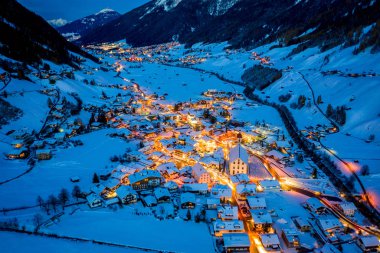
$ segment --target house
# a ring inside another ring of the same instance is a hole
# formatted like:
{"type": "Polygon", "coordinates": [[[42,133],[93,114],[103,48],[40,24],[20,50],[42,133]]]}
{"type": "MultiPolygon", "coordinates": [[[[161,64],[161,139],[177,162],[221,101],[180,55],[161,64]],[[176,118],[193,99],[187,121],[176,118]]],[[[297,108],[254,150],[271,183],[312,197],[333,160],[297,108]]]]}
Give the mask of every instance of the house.
{"type": "Polygon", "coordinates": [[[76,183],[80,181],[80,178],[78,176],[74,176],[70,178],[70,181],[74,183],[76,183]]]}
{"type": "Polygon", "coordinates": [[[278,253],[282,252],[281,250],[279,238],[278,238],[277,234],[272,233],[270,234],[261,234],[260,237],[260,241],[267,252],[278,252],[278,253]]]}
{"type": "Polygon", "coordinates": [[[204,168],[200,163],[196,163],[192,168],[192,175],[197,182],[200,183],[204,183],[208,184],[211,183],[211,179],[210,175],[204,168]]]}
{"type": "Polygon", "coordinates": [[[220,200],[216,198],[210,197],[206,199],[206,208],[209,210],[216,210],[218,205],[220,204],[220,200]]]}
{"type": "Polygon", "coordinates": [[[236,220],[226,221],[217,220],[213,222],[213,228],[214,236],[220,237],[224,235],[222,234],[229,233],[241,233],[245,232],[245,230],[243,222],[239,220],[236,220]]]}
{"type": "Polygon", "coordinates": [[[272,226],[272,222],[273,223],[271,215],[267,212],[261,211],[254,211],[256,212],[251,212],[253,225],[256,231],[259,232],[265,232],[270,230],[272,226]]]}
{"type": "Polygon", "coordinates": [[[248,197],[247,200],[249,206],[251,210],[263,210],[267,208],[266,201],[267,200],[263,197],[248,197]]]}
{"type": "Polygon", "coordinates": [[[217,184],[213,186],[210,192],[210,195],[215,198],[219,199],[222,203],[226,203],[228,201],[230,202],[232,199],[232,190],[229,186],[225,185],[217,184]]]}
{"type": "Polygon", "coordinates": [[[142,199],[143,202],[146,207],[152,207],[157,205],[157,201],[155,197],[151,195],[146,195],[148,196],[144,196],[142,199]]]}
{"type": "Polygon", "coordinates": [[[302,231],[303,232],[308,232],[312,229],[311,228],[310,224],[301,217],[295,217],[293,220],[298,229],[302,231]]]}
{"type": "Polygon", "coordinates": [[[228,220],[237,220],[238,218],[238,207],[236,206],[225,205],[223,206],[219,206],[217,207],[218,217],[220,219],[223,221],[228,220]]]}
{"type": "Polygon", "coordinates": [[[158,203],[169,202],[171,198],[171,195],[168,189],[167,188],[163,188],[159,187],[160,188],[155,188],[153,192],[155,197],[156,198],[158,203]]]}
{"type": "Polygon", "coordinates": [[[327,209],[326,208],[318,199],[313,197],[306,200],[305,204],[306,208],[307,208],[311,211],[317,214],[321,214],[326,213],[327,209]]]}
{"type": "Polygon", "coordinates": [[[35,141],[32,146],[33,147],[37,149],[41,149],[45,147],[45,142],[42,140],[38,140],[40,141],[35,141]]]}
{"type": "Polygon", "coordinates": [[[50,160],[52,158],[52,154],[51,150],[47,149],[38,149],[40,150],[36,150],[36,156],[38,160],[50,160]]]}
{"type": "Polygon", "coordinates": [[[250,242],[249,237],[247,233],[224,233],[223,236],[224,246],[226,253],[238,252],[245,253],[249,253],[250,251],[250,242]]]}
{"type": "Polygon", "coordinates": [[[278,190],[279,190],[282,188],[277,180],[270,179],[266,179],[258,182],[257,190],[260,191],[278,190]]]}
{"type": "Polygon", "coordinates": [[[186,193],[182,193],[180,197],[180,204],[182,209],[190,209],[194,208],[196,203],[196,199],[195,194],[188,192],[186,193]]]}
{"type": "Polygon", "coordinates": [[[165,187],[170,191],[168,192],[176,192],[178,189],[178,184],[176,182],[172,181],[169,181],[165,183],[164,186],[165,187]]]}
{"type": "Polygon", "coordinates": [[[93,193],[92,193],[88,195],[87,194],[86,199],[87,201],[89,206],[92,208],[96,208],[97,207],[102,206],[102,199],[97,195],[93,193]]]}
{"type": "Polygon", "coordinates": [[[117,189],[116,188],[116,193],[122,204],[127,204],[138,202],[137,201],[138,196],[135,190],[130,186],[123,186],[125,185],[121,186],[117,189]]]}
{"type": "Polygon", "coordinates": [[[11,143],[11,144],[13,148],[18,149],[23,147],[24,145],[23,141],[21,140],[16,140],[11,143]]]}
{"type": "Polygon", "coordinates": [[[183,184],[182,189],[183,191],[188,192],[196,193],[201,194],[206,194],[208,191],[208,184],[204,183],[197,183],[191,184],[185,183],[187,184],[183,184]]]}
{"type": "Polygon", "coordinates": [[[238,145],[231,149],[229,154],[228,169],[230,175],[241,174],[248,174],[248,159],[249,157],[247,152],[245,148],[244,149],[240,143],[238,145]]]}
{"type": "Polygon", "coordinates": [[[235,175],[230,175],[230,179],[232,183],[236,185],[241,184],[246,184],[250,183],[250,180],[247,174],[233,174],[235,175]]]}
{"type": "Polygon", "coordinates": [[[104,205],[107,207],[112,205],[120,203],[120,199],[116,197],[115,198],[111,198],[104,201],[104,205]]]}
{"type": "Polygon", "coordinates": [[[282,229],[281,237],[282,237],[285,243],[288,248],[298,248],[300,245],[299,235],[297,230],[288,228],[283,228],[285,229],[282,229]]]}
{"type": "Polygon", "coordinates": [[[162,180],[161,174],[158,171],[145,169],[143,170],[130,175],[129,176],[128,178],[131,186],[136,190],[141,190],[150,189],[158,186],[161,184],[162,180]]]}
{"type": "Polygon", "coordinates": [[[366,236],[359,236],[356,242],[356,243],[363,251],[364,252],[379,252],[380,250],[380,244],[379,240],[376,236],[370,235],[366,236]]]}
{"type": "Polygon", "coordinates": [[[338,204],[338,209],[342,211],[345,214],[343,215],[350,216],[354,216],[357,210],[356,206],[351,202],[345,202],[347,201],[343,202],[342,202],[338,204]]]}
{"type": "Polygon", "coordinates": [[[336,233],[339,233],[343,231],[344,227],[340,221],[336,217],[332,216],[324,216],[316,219],[316,223],[317,225],[327,238],[332,242],[337,241],[336,233]]]}
{"type": "Polygon", "coordinates": [[[246,200],[248,196],[252,196],[256,194],[256,184],[250,183],[252,184],[240,184],[236,186],[236,194],[238,199],[241,200],[246,200]]]}

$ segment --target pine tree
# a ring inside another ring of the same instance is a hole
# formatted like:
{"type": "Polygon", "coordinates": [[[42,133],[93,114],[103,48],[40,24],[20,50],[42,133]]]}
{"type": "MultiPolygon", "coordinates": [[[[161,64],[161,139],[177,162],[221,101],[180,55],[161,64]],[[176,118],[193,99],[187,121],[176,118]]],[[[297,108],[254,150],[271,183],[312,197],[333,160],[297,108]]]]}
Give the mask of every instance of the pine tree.
{"type": "Polygon", "coordinates": [[[92,182],[95,183],[99,183],[100,182],[99,179],[98,175],[95,173],[94,173],[92,182]]]}
{"type": "Polygon", "coordinates": [[[191,220],[191,213],[189,208],[186,215],[187,220],[191,220]]]}
{"type": "Polygon", "coordinates": [[[58,198],[62,206],[63,208],[68,201],[69,199],[69,194],[67,190],[68,189],[63,188],[60,193],[59,192],[58,198]]]}
{"type": "Polygon", "coordinates": [[[59,201],[58,200],[54,195],[50,195],[48,199],[48,204],[51,205],[51,206],[54,211],[55,212],[56,212],[56,208],[58,204],[59,201]]]}
{"type": "Polygon", "coordinates": [[[334,110],[331,104],[328,104],[326,111],[327,118],[328,117],[332,117],[333,113],[334,115],[334,110]]]}
{"type": "Polygon", "coordinates": [[[76,187],[75,185],[72,191],[72,197],[75,197],[77,201],[78,199],[79,198],[81,194],[81,190],[80,190],[79,186],[76,185],[76,187]]]}

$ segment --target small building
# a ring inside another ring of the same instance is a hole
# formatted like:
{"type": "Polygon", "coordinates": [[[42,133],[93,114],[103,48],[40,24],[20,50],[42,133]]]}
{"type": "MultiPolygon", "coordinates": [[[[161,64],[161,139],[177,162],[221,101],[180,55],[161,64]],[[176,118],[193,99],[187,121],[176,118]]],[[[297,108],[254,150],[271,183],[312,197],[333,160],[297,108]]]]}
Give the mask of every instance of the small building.
{"type": "Polygon", "coordinates": [[[218,205],[220,204],[220,200],[216,198],[210,197],[206,199],[206,208],[209,210],[216,210],[218,205]]]}
{"type": "Polygon", "coordinates": [[[263,210],[267,208],[266,199],[263,197],[248,197],[247,200],[249,206],[251,210],[263,210]]]}
{"type": "Polygon", "coordinates": [[[13,149],[12,151],[8,152],[6,156],[7,156],[8,159],[26,159],[29,155],[29,151],[26,149],[13,149]]]}
{"type": "Polygon", "coordinates": [[[180,204],[182,209],[191,209],[195,208],[196,202],[196,198],[195,194],[188,192],[186,193],[182,193],[180,197],[180,204]]]}
{"type": "Polygon", "coordinates": [[[221,236],[226,233],[241,233],[245,232],[245,230],[243,222],[239,220],[236,220],[226,221],[217,220],[213,222],[213,226],[214,236],[220,237],[221,236]]]}
{"type": "Polygon", "coordinates": [[[144,204],[146,207],[150,207],[157,206],[157,201],[155,197],[151,195],[148,195],[144,197],[143,196],[142,200],[144,204]]]}
{"type": "Polygon", "coordinates": [[[223,205],[224,206],[219,206],[217,207],[218,217],[220,219],[223,221],[230,220],[237,220],[238,218],[238,208],[237,206],[223,205]]]}
{"type": "Polygon", "coordinates": [[[256,184],[252,183],[250,184],[238,184],[236,187],[236,194],[238,199],[242,200],[246,200],[248,196],[252,196],[256,194],[256,184]]]}
{"type": "Polygon", "coordinates": [[[317,214],[327,213],[326,212],[326,207],[316,198],[313,197],[306,200],[305,205],[309,210],[317,214]]]}
{"type": "Polygon", "coordinates": [[[258,182],[258,183],[257,189],[260,191],[279,190],[281,189],[280,183],[277,180],[271,179],[266,179],[258,182]]]}
{"type": "Polygon", "coordinates": [[[201,194],[206,194],[208,191],[208,184],[204,183],[197,183],[191,184],[185,183],[187,184],[183,184],[182,189],[183,191],[188,192],[196,193],[201,194]]]}
{"type": "Polygon", "coordinates": [[[230,175],[230,179],[232,183],[236,185],[241,184],[249,184],[250,182],[250,180],[247,174],[233,174],[235,175],[230,175]]]}
{"type": "Polygon", "coordinates": [[[23,147],[24,145],[23,141],[21,140],[16,140],[11,143],[11,144],[13,148],[18,149],[23,147]]]}
{"type": "Polygon", "coordinates": [[[272,227],[272,223],[273,223],[271,215],[269,213],[262,211],[258,211],[254,212],[251,212],[253,225],[256,231],[261,232],[261,231],[265,232],[270,230],[272,227]]]}
{"type": "Polygon", "coordinates": [[[116,193],[121,202],[121,203],[126,204],[134,203],[137,202],[138,196],[135,190],[130,186],[123,186],[125,185],[121,186],[117,189],[116,188],[116,193]]]}
{"type": "Polygon", "coordinates": [[[354,216],[357,211],[357,209],[355,205],[351,202],[342,202],[338,204],[338,208],[345,214],[343,215],[350,216],[354,216]]]}
{"type": "Polygon", "coordinates": [[[280,242],[278,237],[277,234],[272,233],[270,234],[261,234],[260,236],[260,240],[263,246],[267,252],[276,252],[280,253],[281,251],[280,242]]]}
{"type": "Polygon", "coordinates": [[[165,187],[170,191],[168,192],[176,192],[178,189],[179,188],[177,183],[173,181],[169,181],[165,183],[164,186],[165,187]]]}
{"type": "Polygon", "coordinates": [[[224,247],[226,252],[229,253],[235,252],[248,253],[250,252],[250,242],[249,237],[247,233],[226,233],[224,234],[223,235],[224,247]]]}
{"type": "Polygon", "coordinates": [[[36,150],[36,156],[38,160],[50,160],[52,157],[52,153],[50,149],[40,149],[36,150]]]}
{"type": "Polygon", "coordinates": [[[369,235],[367,236],[359,236],[356,242],[356,243],[363,251],[364,252],[379,252],[380,250],[380,244],[379,239],[375,236],[369,235]]]}
{"type": "Polygon", "coordinates": [[[215,198],[218,198],[221,202],[225,203],[232,200],[232,190],[229,186],[225,185],[217,184],[213,186],[210,192],[210,195],[215,198]]]}
{"type": "Polygon", "coordinates": [[[136,190],[140,190],[151,189],[160,185],[162,181],[162,179],[161,175],[158,171],[145,169],[139,172],[129,175],[128,180],[129,178],[130,185],[136,190]]]}
{"type": "Polygon", "coordinates": [[[229,173],[230,175],[241,174],[248,174],[248,159],[249,157],[247,152],[245,148],[244,149],[240,143],[239,144],[230,150],[229,156],[228,167],[229,173]]]}
{"type": "Polygon", "coordinates": [[[87,194],[86,199],[87,201],[89,206],[92,208],[94,208],[102,206],[102,199],[97,195],[93,193],[92,193],[88,195],[87,194]]]}
{"type": "Polygon", "coordinates": [[[171,195],[168,189],[167,188],[163,188],[159,187],[160,188],[155,188],[153,193],[154,193],[155,198],[156,198],[158,203],[169,202],[171,198],[171,195]]]}
{"type": "Polygon", "coordinates": [[[344,227],[340,221],[336,217],[332,216],[328,216],[324,217],[319,217],[316,221],[316,223],[317,225],[327,238],[328,239],[332,242],[336,241],[338,240],[336,236],[336,234],[342,232],[344,228],[344,227]]]}
{"type": "Polygon", "coordinates": [[[208,184],[211,183],[211,179],[210,175],[204,168],[200,163],[196,163],[192,168],[192,175],[197,182],[200,183],[204,183],[208,184]]]}
{"type": "Polygon", "coordinates": [[[311,229],[311,225],[305,220],[301,217],[295,217],[293,220],[298,229],[302,231],[303,232],[309,232],[311,229]]]}
{"type": "Polygon", "coordinates": [[[300,245],[299,235],[297,230],[288,228],[283,228],[282,231],[281,235],[285,243],[288,248],[298,248],[300,245]]]}

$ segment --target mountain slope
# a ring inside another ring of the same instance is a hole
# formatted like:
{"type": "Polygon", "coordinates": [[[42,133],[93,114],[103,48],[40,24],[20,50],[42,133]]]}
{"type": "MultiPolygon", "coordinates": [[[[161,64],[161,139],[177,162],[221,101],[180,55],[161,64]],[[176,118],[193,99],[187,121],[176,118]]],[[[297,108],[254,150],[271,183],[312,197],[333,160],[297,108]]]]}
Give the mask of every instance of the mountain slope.
{"type": "Polygon", "coordinates": [[[0,3],[0,46],[0,53],[10,58],[28,63],[36,62],[40,62],[41,59],[46,59],[58,63],[65,63],[73,65],[73,58],[69,52],[70,51],[91,59],[97,62],[97,59],[89,54],[83,51],[78,47],[68,42],[52,27],[41,17],[31,12],[14,0],[2,0],[0,3]]]}
{"type": "Polygon", "coordinates": [[[113,10],[109,9],[104,9],[99,12],[95,14],[87,16],[83,18],[76,20],[65,25],[57,28],[57,30],[67,38],[72,41],[77,39],[84,35],[90,30],[95,28],[100,27],[113,20],[121,16],[121,14],[113,10]]]}
{"type": "MultiPolygon", "coordinates": [[[[148,3],[126,14],[102,27],[90,31],[85,37],[81,39],[81,43],[85,44],[118,40],[126,38],[128,43],[138,46],[161,43],[176,40],[183,43],[192,44],[199,42],[216,42],[229,41],[233,47],[252,47],[279,40],[280,45],[301,44],[300,49],[315,46],[319,46],[325,49],[341,44],[359,43],[363,28],[380,21],[380,1],[372,0],[326,0],[304,1],[286,0],[282,1],[260,0],[255,1],[247,0],[212,0],[208,1],[190,0],[157,0],[148,3]]],[[[379,44],[379,40],[373,38],[369,41],[378,41],[372,44],[379,44]]]]}

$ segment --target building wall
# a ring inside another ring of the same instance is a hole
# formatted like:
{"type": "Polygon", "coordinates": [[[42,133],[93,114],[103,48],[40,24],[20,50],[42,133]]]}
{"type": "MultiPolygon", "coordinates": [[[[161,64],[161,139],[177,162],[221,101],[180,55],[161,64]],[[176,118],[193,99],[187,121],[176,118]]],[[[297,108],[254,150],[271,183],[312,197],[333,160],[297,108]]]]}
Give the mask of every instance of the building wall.
{"type": "Polygon", "coordinates": [[[229,173],[230,175],[241,174],[248,174],[248,165],[239,158],[234,161],[230,161],[229,164],[229,173]]]}

